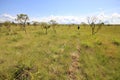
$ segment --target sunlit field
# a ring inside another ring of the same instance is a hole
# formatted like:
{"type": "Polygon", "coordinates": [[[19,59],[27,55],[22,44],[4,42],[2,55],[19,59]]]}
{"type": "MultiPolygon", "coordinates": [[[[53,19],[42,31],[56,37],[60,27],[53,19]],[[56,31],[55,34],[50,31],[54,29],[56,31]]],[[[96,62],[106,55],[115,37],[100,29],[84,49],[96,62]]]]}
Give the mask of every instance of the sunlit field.
{"type": "Polygon", "coordinates": [[[90,27],[86,26],[81,26],[79,31],[75,25],[71,27],[60,25],[62,26],[56,26],[56,34],[51,27],[50,29],[49,27],[47,35],[46,33],[45,35],[45,29],[44,29],[39,26],[27,26],[26,33],[22,30],[21,30],[19,26],[12,26],[10,33],[5,27],[0,27],[0,80],[119,80],[120,78],[120,27],[118,26],[103,26],[99,32],[94,35],[91,34],[91,30],[90,27]]]}

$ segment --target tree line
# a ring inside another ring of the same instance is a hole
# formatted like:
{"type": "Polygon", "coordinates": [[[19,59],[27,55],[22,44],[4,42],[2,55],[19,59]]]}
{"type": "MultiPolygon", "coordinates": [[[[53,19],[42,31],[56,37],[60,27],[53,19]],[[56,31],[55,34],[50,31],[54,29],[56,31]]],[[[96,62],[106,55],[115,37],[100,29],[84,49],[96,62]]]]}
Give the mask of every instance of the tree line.
{"type": "MultiPolygon", "coordinates": [[[[27,25],[31,25],[31,23],[27,21],[29,21],[29,16],[26,14],[17,14],[16,20],[15,18],[16,24],[15,22],[5,21],[4,23],[0,23],[0,26],[4,25],[8,30],[9,31],[11,31],[11,28],[9,28],[13,25],[17,25],[15,26],[19,25],[22,30],[26,33],[27,33],[26,27],[27,25]]],[[[88,24],[87,24],[83,22],[80,24],[82,25],[86,26],[84,25],[89,25],[91,29],[91,34],[93,35],[97,33],[102,27],[104,24],[104,23],[95,16],[91,16],[93,17],[88,17],[86,18],[88,22],[88,24]]],[[[34,26],[39,26],[39,25],[44,29],[46,30],[46,35],[48,32],[48,30],[51,26],[53,30],[56,34],[56,26],[58,26],[58,24],[55,20],[51,20],[47,23],[48,22],[41,22],[33,21],[32,24],[34,26]]],[[[70,24],[68,26],[70,27],[75,24],[70,24]]],[[[78,25],[78,28],[80,28],[80,25],[78,25]]]]}

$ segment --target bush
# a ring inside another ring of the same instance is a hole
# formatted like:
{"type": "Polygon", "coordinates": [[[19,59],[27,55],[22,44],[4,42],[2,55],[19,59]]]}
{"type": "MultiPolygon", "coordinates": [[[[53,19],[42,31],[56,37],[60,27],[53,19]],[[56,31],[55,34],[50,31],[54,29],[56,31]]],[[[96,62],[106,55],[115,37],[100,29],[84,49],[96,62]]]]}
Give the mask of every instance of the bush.
{"type": "Polygon", "coordinates": [[[120,45],[120,41],[116,39],[115,38],[112,42],[114,45],[119,46],[120,45]]]}
{"type": "Polygon", "coordinates": [[[35,67],[30,67],[23,64],[24,65],[20,65],[16,66],[16,69],[13,75],[13,78],[16,80],[31,80],[33,76],[32,75],[33,72],[37,72],[37,68],[35,67]]]}
{"type": "Polygon", "coordinates": [[[26,65],[20,65],[22,66],[18,66],[15,72],[13,77],[14,77],[15,80],[31,80],[32,77],[31,76],[30,67],[24,66],[26,65]]]}
{"type": "Polygon", "coordinates": [[[95,42],[95,44],[100,45],[102,45],[102,42],[98,40],[95,42]]]}

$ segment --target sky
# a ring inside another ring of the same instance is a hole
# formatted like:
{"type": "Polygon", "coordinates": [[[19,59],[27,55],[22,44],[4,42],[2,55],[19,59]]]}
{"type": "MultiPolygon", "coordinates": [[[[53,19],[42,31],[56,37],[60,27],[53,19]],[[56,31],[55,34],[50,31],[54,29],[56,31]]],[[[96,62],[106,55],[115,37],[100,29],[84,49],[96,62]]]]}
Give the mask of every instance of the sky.
{"type": "Polygon", "coordinates": [[[86,17],[91,16],[96,16],[101,19],[105,22],[114,23],[118,24],[120,21],[120,1],[118,0],[0,0],[0,20],[1,22],[7,20],[14,20],[17,14],[22,14],[20,13],[26,14],[28,15],[31,21],[42,21],[47,22],[51,19],[53,19],[57,21],[59,23],[75,23],[86,22],[86,17]]]}

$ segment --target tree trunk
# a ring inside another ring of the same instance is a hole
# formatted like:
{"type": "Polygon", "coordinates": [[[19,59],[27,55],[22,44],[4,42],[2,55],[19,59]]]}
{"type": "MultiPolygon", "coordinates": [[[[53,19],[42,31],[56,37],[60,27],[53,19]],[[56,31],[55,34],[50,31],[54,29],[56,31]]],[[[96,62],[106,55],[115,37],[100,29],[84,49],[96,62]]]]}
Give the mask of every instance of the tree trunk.
{"type": "Polygon", "coordinates": [[[46,29],[46,35],[47,33],[47,27],[46,29]]]}
{"type": "Polygon", "coordinates": [[[23,29],[25,32],[26,33],[27,33],[25,23],[23,25],[23,29]]]}
{"type": "Polygon", "coordinates": [[[54,25],[52,26],[53,28],[53,30],[56,34],[56,30],[54,25]]]}
{"type": "Polygon", "coordinates": [[[94,27],[92,27],[92,35],[94,35],[94,27]]]}

